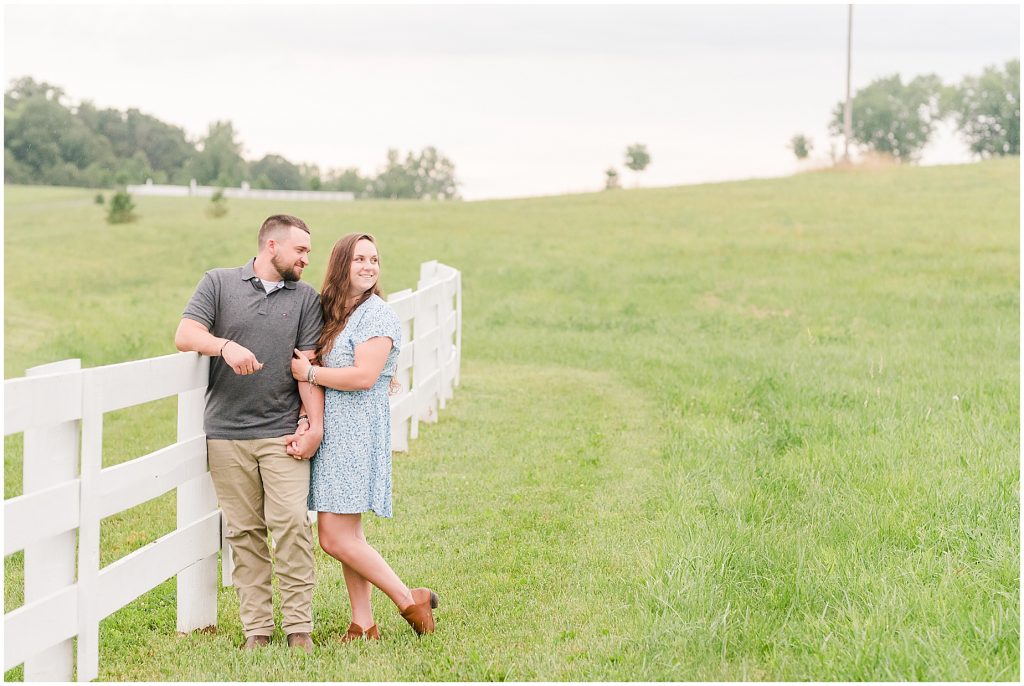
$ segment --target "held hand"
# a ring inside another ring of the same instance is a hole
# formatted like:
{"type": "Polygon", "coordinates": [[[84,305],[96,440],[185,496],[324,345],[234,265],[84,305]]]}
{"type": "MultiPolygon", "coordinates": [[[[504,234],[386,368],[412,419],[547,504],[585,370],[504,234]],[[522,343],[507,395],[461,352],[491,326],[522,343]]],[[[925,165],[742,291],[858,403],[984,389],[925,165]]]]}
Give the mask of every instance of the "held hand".
{"type": "Polygon", "coordinates": [[[230,340],[224,347],[222,353],[223,360],[239,375],[246,375],[255,373],[263,368],[263,364],[258,361],[253,353],[243,346],[230,340]]]}
{"type": "Polygon", "coordinates": [[[302,459],[298,456],[299,446],[299,441],[304,434],[309,430],[310,424],[307,418],[305,421],[301,421],[297,424],[296,431],[293,435],[284,437],[282,440],[286,447],[286,452],[297,459],[302,459]]]}
{"type": "Polygon", "coordinates": [[[294,434],[285,438],[286,442],[286,452],[295,459],[311,459],[316,452],[319,446],[323,436],[322,430],[309,428],[303,422],[303,426],[294,434]]]}
{"type": "Polygon", "coordinates": [[[293,357],[291,361],[291,371],[293,378],[299,381],[308,381],[308,369],[312,366],[309,360],[296,349],[293,349],[293,357]]]}

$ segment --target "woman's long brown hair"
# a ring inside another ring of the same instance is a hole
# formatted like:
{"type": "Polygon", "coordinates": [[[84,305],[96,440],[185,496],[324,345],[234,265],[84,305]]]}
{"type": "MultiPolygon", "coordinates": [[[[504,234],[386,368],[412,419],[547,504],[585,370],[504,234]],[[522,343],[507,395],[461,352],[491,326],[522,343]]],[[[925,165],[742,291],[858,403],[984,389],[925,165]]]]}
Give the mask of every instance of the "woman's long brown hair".
{"type": "Polygon", "coordinates": [[[362,233],[352,233],[343,237],[336,242],[329,259],[320,295],[324,321],[324,326],[316,348],[316,356],[320,364],[324,364],[326,356],[330,351],[337,336],[344,328],[350,315],[372,295],[380,295],[379,278],[372,288],[365,291],[351,307],[346,307],[351,286],[350,269],[356,245],[360,240],[367,240],[376,245],[373,235],[362,233]]]}

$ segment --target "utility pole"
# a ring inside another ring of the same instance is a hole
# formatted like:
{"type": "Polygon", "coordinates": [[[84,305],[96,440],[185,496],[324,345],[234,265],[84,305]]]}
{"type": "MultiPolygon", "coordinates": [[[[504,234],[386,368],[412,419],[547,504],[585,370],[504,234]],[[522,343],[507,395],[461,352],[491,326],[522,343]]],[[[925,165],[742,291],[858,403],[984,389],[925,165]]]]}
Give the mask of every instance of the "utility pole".
{"type": "Polygon", "coordinates": [[[844,112],[844,162],[850,163],[849,149],[850,142],[852,135],[852,105],[850,92],[851,88],[852,18],[853,5],[851,3],[848,7],[848,28],[847,61],[846,98],[844,112]]]}

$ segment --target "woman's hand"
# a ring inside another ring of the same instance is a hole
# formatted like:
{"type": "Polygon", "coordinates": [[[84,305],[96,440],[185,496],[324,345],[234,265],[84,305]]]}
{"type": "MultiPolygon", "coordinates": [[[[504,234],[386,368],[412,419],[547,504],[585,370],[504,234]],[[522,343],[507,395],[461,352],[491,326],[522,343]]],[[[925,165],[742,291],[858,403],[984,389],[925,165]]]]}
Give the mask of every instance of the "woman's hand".
{"type": "Polygon", "coordinates": [[[315,455],[323,437],[323,432],[321,428],[317,427],[312,427],[305,423],[303,423],[293,436],[287,436],[283,438],[286,448],[286,452],[296,460],[309,459],[315,455]]]}
{"type": "Polygon", "coordinates": [[[307,381],[309,368],[312,366],[309,360],[297,349],[293,349],[293,357],[291,361],[291,370],[293,378],[299,381],[307,381]]]}

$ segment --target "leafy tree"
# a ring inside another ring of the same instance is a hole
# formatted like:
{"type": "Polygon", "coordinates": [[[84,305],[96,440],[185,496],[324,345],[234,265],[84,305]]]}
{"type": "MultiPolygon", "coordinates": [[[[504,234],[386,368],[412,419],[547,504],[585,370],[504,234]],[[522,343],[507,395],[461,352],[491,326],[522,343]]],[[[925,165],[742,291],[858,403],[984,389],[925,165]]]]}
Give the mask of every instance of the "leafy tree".
{"type": "Polygon", "coordinates": [[[5,119],[4,146],[34,182],[52,184],[79,184],[83,181],[81,171],[94,161],[113,165],[114,159],[108,142],[92,132],[60,102],[55,90],[27,89],[28,95],[14,95],[10,90],[5,99],[5,119]]]}
{"type": "Polygon", "coordinates": [[[130,157],[134,153],[135,147],[129,137],[126,122],[126,114],[113,109],[98,109],[89,101],[84,101],[78,107],[75,112],[78,118],[92,131],[107,139],[114,155],[124,158],[130,157]]]}
{"type": "Polygon", "coordinates": [[[253,181],[253,187],[267,189],[292,190],[299,190],[305,187],[303,176],[299,168],[280,155],[268,154],[257,162],[251,164],[249,174],[253,181]]]}
{"type": "Polygon", "coordinates": [[[367,194],[372,183],[372,179],[361,176],[357,168],[352,167],[341,170],[336,169],[329,172],[323,186],[324,190],[344,191],[351,192],[357,197],[363,197],[367,194]]]}
{"type": "Polygon", "coordinates": [[[81,172],[85,180],[82,185],[93,187],[105,188],[116,185],[115,178],[117,171],[113,168],[112,163],[98,161],[92,163],[81,172]]]}
{"type": "Polygon", "coordinates": [[[798,160],[803,160],[807,158],[813,148],[813,144],[811,140],[803,134],[796,134],[791,140],[789,146],[794,153],[798,160]]]}
{"type": "Polygon", "coordinates": [[[132,183],[144,183],[146,180],[154,177],[154,172],[145,153],[138,149],[130,158],[121,162],[117,171],[114,176],[115,183],[119,185],[124,185],[132,183]]]}
{"type": "Polygon", "coordinates": [[[639,185],[639,173],[643,171],[648,166],[651,161],[651,157],[645,145],[637,143],[627,148],[625,156],[625,166],[635,172],[636,185],[639,185]]]}
{"type": "Polygon", "coordinates": [[[192,158],[191,173],[200,185],[237,186],[246,178],[246,165],[241,155],[242,144],[237,140],[237,134],[230,121],[217,121],[210,125],[207,134],[202,141],[202,149],[192,158]]]}
{"type": "Polygon", "coordinates": [[[151,116],[142,113],[135,109],[128,109],[126,123],[130,137],[134,144],[134,150],[143,152],[155,172],[164,172],[169,176],[182,171],[189,160],[196,152],[195,147],[189,143],[182,128],[167,124],[151,116]]]}
{"type": "Polygon", "coordinates": [[[419,155],[415,156],[410,152],[407,158],[406,164],[408,171],[414,178],[414,197],[425,199],[457,199],[457,189],[458,183],[455,177],[455,168],[453,163],[446,157],[440,154],[434,146],[428,146],[422,150],[419,155]]]}
{"type": "Polygon", "coordinates": [[[5,93],[5,108],[9,107],[8,100],[14,102],[34,97],[38,97],[59,102],[65,98],[65,94],[62,88],[45,82],[38,82],[27,76],[12,80],[10,87],[5,93]]]}
{"type": "Polygon", "coordinates": [[[29,184],[36,181],[29,170],[17,160],[11,150],[5,148],[4,155],[4,183],[15,184],[29,184]]]}
{"type": "Polygon", "coordinates": [[[371,197],[396,199],[415,198],[415,180],[405,165],[400,159],[400,152],[396,149],[389,149],[387,153],[387,162],[384,168],[373,181],[371,187],[371,197]]]}
{"type": "MultiPolygon", "coordinates": [[[[855,94],[852,101],[852,139],[862,146],[879,153],[888,154],[904,162],[916,161],[929,140],[940,115],[939,98],[942,88],[941,80],[935,75],[918,76],[905,85],[898,74],[876,80],[855,94]]],[[[832,134],[838,136],[843,132],[843,105],[841,101],[835,108],[829,127],[832,134]]]]}
{"type": "Polygon", "coordinates": [[[403,162],[397,149],[389,149],[386,166],[370,184],[370,193],[371,197],[398,199],[457,199],[457,185],[454,164],[430,145],[417,155],[410,151],[403,162]]]}
{"type": "Polygon", "coordinates": [[[301,163],[297,167],[302,179],[302,187],[311,190],[316,191],[324,189],[319,166],[315,164],[301,163]]]}
{"type": "Polygon", "coordinates": [[[224,216],[228,213],[227,203],[227,199],[224,194],[223,189],[217,189],[211,197],[211,203],[206,210],[207,215],[213,218],[219,218],[224,216]]]}
{"type": "Polygon", "coordinates": [[[75,115],[91,130],[108,140],[114,155],[121,160],[139,160],[140,151],[146,158],[147,178],[162,179],[175,179],[182,183],[186,182],[184,169],[189,160],[196,152],[194,147],[188,142],[182,129],[169,125],[134,108],[124,112],[111,109],[98,110],[89,101],[80,104],[75,110],[75,115]]]}
{"type": "Polygon", "coordinates": [[[951,87],[944,92],[942,101],[943,113],[952,117],[961,135],[967,142],[971,152],[981,157],[1019,155],[1020,113],[1020,80],[1019,75],[1020,61],[1016,59],[1007,62],[1001,71],[996,65],[985,68],[980,76],[966,76],[959,85],[951,87]]]}
{"type": "Polygon", "coordinates": [[[125,191],[118,191],[111,199],[107,219],[108,223],[114,224],[132,222],[137,218],[133,211],[135,207],[130,195],[125,191]]]}
{"type": "Polygon", "coordinates": [[[610,190],[619,189],[621,186],[618,171],[613,167],[609,167],[605,172],[606,179],[605,180],[605,190],[610,190]]]}

